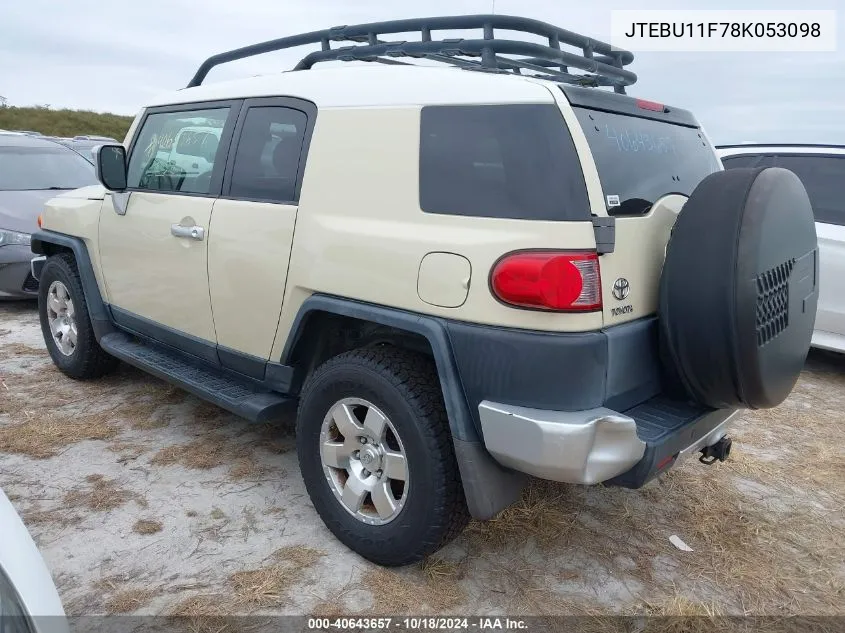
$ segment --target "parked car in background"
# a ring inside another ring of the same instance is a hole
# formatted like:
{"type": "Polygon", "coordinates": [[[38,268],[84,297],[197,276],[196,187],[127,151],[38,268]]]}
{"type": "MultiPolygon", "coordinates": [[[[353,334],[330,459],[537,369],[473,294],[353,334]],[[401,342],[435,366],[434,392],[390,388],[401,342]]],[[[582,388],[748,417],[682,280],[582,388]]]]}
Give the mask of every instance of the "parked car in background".
{"type": "Polygon", "coordinates": [[[74,136],[72,140],[77,141],[92,141],[109,142],[114,143],[118,142],[116,139],[109,137],[94,135],[78,135],[74,136]]]}
{"type": "Polygon", "coordinates": [[[726,169],[741,167],[781,167],[791,170],[802,180],[813,207],[820,252],[820,293],[812,345],[819,348],[845,353],[845,146],[797,144],[774,145],[743,144],[717,147],[718,152],[726,169]]]}
{"type": "Polygon", "coordinates": [[[0,632],[5,633],[67,633],[68,625],[59,595],[48,569],[35,543],[6,495],[0,489],[0,524],[3,536],[0,540],[0,632]]]}
{"type": "Polygon", "coordinates": [[[25,135],[2,134],[0,138],[0,298],[36,298],[38,285],[30,270],[30,234],[37,229],[37,217],[42,210],[45,202],[56,195],[58,191],[74,189],[98,183],[93,166],[76,152],[54,142],[25,135]]]}
{"type": "Polygon", "coordinates": [[[98,146],[107,143],[118,143],[120,142],[109,137],[93,136],[77,136],[72,138],[54,137],[49,137],[49,139],[61,144],[73,150],[81,155],[93,165],[94,160],[93,149],[98,146]]]}

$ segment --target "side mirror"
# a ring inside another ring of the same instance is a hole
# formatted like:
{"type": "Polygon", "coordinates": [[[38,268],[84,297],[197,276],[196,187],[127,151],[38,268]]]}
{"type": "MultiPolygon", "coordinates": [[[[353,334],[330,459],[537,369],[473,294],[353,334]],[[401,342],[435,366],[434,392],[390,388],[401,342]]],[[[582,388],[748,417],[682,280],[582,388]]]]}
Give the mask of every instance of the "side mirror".
{"type": "Polygon", "coordinates": [[[125,147],[118,144],[107,144],[94,147],[94,153],[97,178],[103,186],[112,191],[121,192],[127,188],[127,172],[125,147]]]}

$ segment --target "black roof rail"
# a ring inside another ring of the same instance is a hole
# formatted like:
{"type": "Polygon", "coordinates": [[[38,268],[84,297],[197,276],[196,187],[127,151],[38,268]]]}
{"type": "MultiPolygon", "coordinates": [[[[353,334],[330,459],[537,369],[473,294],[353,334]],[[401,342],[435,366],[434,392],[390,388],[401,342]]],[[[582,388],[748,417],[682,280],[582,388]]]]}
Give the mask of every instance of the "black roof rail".
{"type": "Polygon", "coordinates": [[[807,143],[744,143],[734,144],[716,145],[715,149],[735,149],[744,148],[767,147],[786,147],[809,148],[826,148],[845,149],[845,145],[839,144],[807,143]]]}
{"type": "Polygon", "coordinates": [[[392,64],[406,64],[397,58],[422,58],[454,65],[470,70],[522,74],[525,70],[532,76],[564,83],[591,86],[612,86],[617,93],[625,94],[625,87],[636,82],[636,74],[624,68],[633,61],[633,53],[538,20],[513,16],[489,14],[478,15],[427,17],[342,26],[285,37],[244,47],[212,56],[201,65],[189,83],[188,88],[201,85],[210,70],[219,65],[249,57],[310,44],[320,44],[321,49],[306,55],[293,70],[307,70],[317,63],[327,61],[362,61],[392,64]],[[482,29],[482,39],[432,39],[432,31],[482,29]],[[547,44],[495,37],[494,28],[547,38],[547,44]],[[381,35],[418,32],[421,39],[413,41],[387,41],[380,39],[381,35]],[[333,49],[330,42],[353,42],[357,44],[333,49]],[[577,53],[560,49],[562,44],[580,49],[577,53]],[[571,67],[586,72],[582,74],[570,73],[571,67]]]}

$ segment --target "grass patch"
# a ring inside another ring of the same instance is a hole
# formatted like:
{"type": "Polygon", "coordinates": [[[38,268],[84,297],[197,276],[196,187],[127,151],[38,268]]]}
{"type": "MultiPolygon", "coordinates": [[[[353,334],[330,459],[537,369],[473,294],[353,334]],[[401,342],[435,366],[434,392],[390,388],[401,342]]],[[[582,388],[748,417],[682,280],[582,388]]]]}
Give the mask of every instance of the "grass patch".
{"type": "Polygon", "coordinates": [[[439,580],[453,580],[461,577],[463,566],[461,562],[450,561],[434,556],[429,556],[418,565],[427,581],[432,582],[436,582],[439,580]]]}
{"type": "Polygon", "coordinates": [[[169,446],[158,451],[150,461],[155,465],[166,466],[178,464],[190,469],[207,470],[224,465],[228,439],[217,434],[211,434],[185,444],[169,446]]]}
{"type": "Polygon", "coordinates": [[[235,630],[242,630],[232,617],[239,614],[246,614],[262,608],[282,606],[287,600],[288,592],[297,582],[301,581],[304,573],[326,554],[312,548],[292,546],[279,549],[270,557],[270,564],[258,569],[238,572],[229,577],[230,592],[192,596],[179,602],[168,611],[167,615],[195,633],[221,633],[235,626],[235,630]]]}
{"type": "Polygon", "coordinates": [[[64,137],[72,137],[78,135],[97,135],[110,137],[122,142],[132,122],[133,117],[113,114],[81,110],[61,109],[52,109],[46,106],[18,107],[13,106],[0,108],[0,129],[13,130],[28,130],[37,131],[43,134],[64,137]]]}
{"type": "Polygon", "coordinates": [[[217,633],[242,632],[242,627],[229,610],[232,606],[230,596],[221,594],[205,594],[190,597],[183,600],[172,607],[168,613],[168,620],[191,633],[217,633]]]}
{"type": "Polygon", "coordinates": [[[120,420],[126,419],[131,426],[136,418],[142,427],[161,405],[175,402],[184,398],[184,394],[164,383],[146,383],[136,370],[122,367],[117,373],[96,381],[81,383],[67,378],[51,363],[30,371],[6,375],[0,388],[4,393],[0,401],[0,413],[9,415],[9,423],[0,426],[0,452],[21,454],[40,459],[52,457],[68,446],[85,440],[110,440],[121,431],[120,420]]]}
{"type": "Polygon", "coordinates": [[[161,590],[153,589],[136,588],[119,591],[107,599],[104,606],[105,612],[110,615],[131,613],[146,606],[156,597],[161,594],[161,590]]]}
{"type": "Polygon", "coordinates": [[[268,472],[268,469],[258,464],[257,460],[251,455],[237,459],[232,465],[229,471],[229,478],[235,480],[255,479],[268,472]]]}
{"type": "Polygon", "coordinates": [[[227,516],[221,509],[214,507],[210,513],[210,517],[214,520],[219,520],[226,519],[227,516]]]}
{"type": "Polygon", "coordinates": [[[119,428],[104,416],[94,416],[78,419],[63,419],[49,414],[45,416],[34,416],[25,422],[0,426],[0,452],[25,455],[33,458],[42,459],[53,457],[68,445],[87,440],[110,440],[119,433],[119,428]]]}
{"type": "Polygon", "coordinates": [[[459,607],[467,603],[467,595],[460,583],[460,565],[454,565],[441,560],[429,560],[418,567],[405,570],[391,570],[383,568],[370,569],[363,574],[361,584],[370,591],[373,601],[372,612],[385,615],[422,614],[440,615],[460,612],[459,607]]]}
{"type": "Polygon", "coordinates": [[[132,529],[135,533],[143,535],[151,535],[162,531],[163,527],[162,523],[158,521],[146,519],[140,519],[134,524],[132,529]]]}
{"type": "Polygon", "coordinates": [[[284,602],[290,588],[301,579],[303,572],[314,565],[325,553],[306,547],[287,547],[276,551],[273,555],[274,563],[258,569],[234,573],[229,579],[234,591],[234,599],[237,604],[258,607],[278,606],[284,602]]]}
{"type": "Polygon", "coordinates": [[[87,485],[75,487],[64,495],[64,505],[69,508],[75,508],[86,509],[97,512],[106,512],[120,507],[133,500],[143,504],[143,500],[137,495],[129,492],[119,486],[115,480],[108,479],[101,475],[89,475],[86,479],[87,485]]]}
{"type": "Polygon", "coordinates": [[[527,538],[532,538],[544,545],[557,543],[574,529],[576,522],[576,512],[573,508],[570,489],[555,483],[541,480],[532,480],[524,491],[520,500],[505,510],[492,520],[483,522],[472,522],[467,529],[468,538],[489,547],[500,547],[511,546],[516,542],[523,542],[527,538]]]}
{"type": "Polygon", "coordinates": [[[83,518],[76,514],[69,513],[63,508],[54,508],[49,510],[33,509],[22,512],[22,518],[25,524],[29,527],[37,525],[54,526],[64,528],[79,524],[83,518]]]}
{"type": "Polygon", "coordinates": [[[228,480],[233,481],[256,479],[271,470],[260,464],[254,454],[254,446],[251,444],[247,446],[237,444],[235,440],[218,433],[210,433],[188,443],[168,446],[159,450],[151,459],[151,464],[161,466],[180,465],[191,470],[208,470],[224,466],[228,466],[228,480]]]}

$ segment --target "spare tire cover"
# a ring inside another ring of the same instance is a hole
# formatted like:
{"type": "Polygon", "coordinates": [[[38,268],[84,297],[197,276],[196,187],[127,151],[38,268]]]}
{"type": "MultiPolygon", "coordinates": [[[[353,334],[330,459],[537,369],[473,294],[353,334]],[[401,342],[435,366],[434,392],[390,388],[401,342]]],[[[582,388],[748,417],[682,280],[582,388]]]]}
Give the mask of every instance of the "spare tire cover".
{"type": "Polygon", "coordinates": [[[661,357],[670,383],[682,389],[696,401],[714,408],[767,408],[777,406],[790,394],[806,359],[814,326],[818,293],[818,246],[811,203],[799,178],[790,171],[779,168],[740,168],[712,173],[697,186],[679,214],[669,240],[660,286],[659,309],[661,357]]]}

